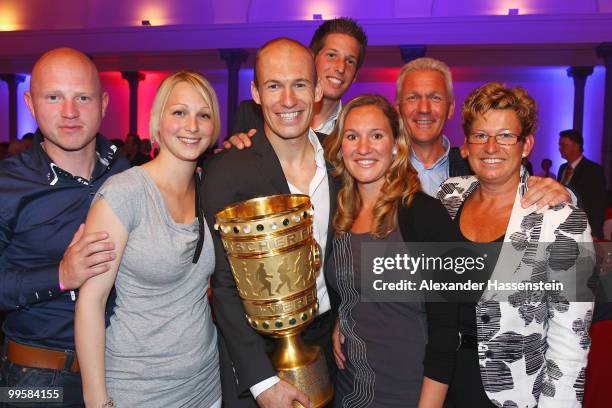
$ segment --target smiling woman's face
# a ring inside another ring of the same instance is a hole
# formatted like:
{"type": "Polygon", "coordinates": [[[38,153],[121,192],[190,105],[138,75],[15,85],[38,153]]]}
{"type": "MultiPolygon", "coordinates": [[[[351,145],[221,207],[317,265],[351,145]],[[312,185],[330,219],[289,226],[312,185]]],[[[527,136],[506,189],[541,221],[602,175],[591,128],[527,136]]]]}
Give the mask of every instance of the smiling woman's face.
{"type": "Polygon", "coordinates": [[[211,110],[209,105],[193,86],[185,82],[178,82],[170,93],[161,117],[159,142],[161,147],[160,154],[165,155],[169,153],[181,160],[196,161],[211,143],[214,131],[214,127],[211,110]]]}
{"type": "Polygon", "coordinates": [[[366,105],[352,109],[348,114],[345,121],[341,150],[345,167],[358,184],[364,184],[382,186],[384,182],[384,176],[392,164],[395,142],[389,121],[381,109],[373,105],[366,105]]]}
{"type": "Polygon", "coordinates": [[[495,135],[506,134],[521,135],[522,131],[518,116],[514,110],[508,109],[492,109],[483,114],[477,115],[471,126],[470,135],[477,134],[485,134],[489,136],[487,142],[483,144],[468,143],[466,134],[467,157],[471,168],[482,183],[490,183],[497,184],[504,183],[514,180],[518,182],[520,172],[521,160],[529,154],[533,146],[533,134],[521,139],[514,145],[501,145],[496,140],[495,135]]]}

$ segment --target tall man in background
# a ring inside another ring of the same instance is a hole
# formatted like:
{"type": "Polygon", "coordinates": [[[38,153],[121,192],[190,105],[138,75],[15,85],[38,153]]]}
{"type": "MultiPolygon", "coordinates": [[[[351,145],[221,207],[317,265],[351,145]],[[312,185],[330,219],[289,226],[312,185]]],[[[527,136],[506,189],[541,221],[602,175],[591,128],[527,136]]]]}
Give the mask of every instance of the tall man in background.
{"type": "MultiPolygon", "coordinates": [[[[353,20],[349,18],[338,18],[324,22],[318,27],[313,36],[309,47],[315,57],[315,64],[318,78],[321,83],[323,94],[322,100],[316,103],[313,117],[310,125],[316,132],[328,135],[333,129],[342,106],[341,99],[355,80],[359,69],[363,65],[367,43],[367,36],[361,27],[353,20]]],[[[236,119],[231,130],[231,141],[224,142],[224,148],[230,148],[232,144],[239,148],[250,145],[250,137],[254,135],[257,127],[262,125],[262,119],[261,108],[252,100],[248,100],[241,103],[236,114],[236,119]]]]}
{"type": "Polygon", "coordinates": [[[562,157],[568,161],[560,166],[558,174],[558,179],[562,184],[566,185],[574,190],[578,196],[579,204],[586,212],[592,232],[593,237],[603,238],[603,224],[605,216],[606,201],[604,168],[602,166],[584,157],[583,150],[583,138],[580,131],[573,129],[568,129],[559,133],[559,150],[562,157]]]}

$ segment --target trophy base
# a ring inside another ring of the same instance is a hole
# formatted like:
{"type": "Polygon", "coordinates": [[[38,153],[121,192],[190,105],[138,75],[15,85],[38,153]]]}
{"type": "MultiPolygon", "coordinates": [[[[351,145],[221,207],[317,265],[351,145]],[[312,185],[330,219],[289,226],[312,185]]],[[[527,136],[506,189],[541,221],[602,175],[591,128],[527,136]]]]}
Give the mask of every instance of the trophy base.
{"type": "MultiPolygon", "coordinates": [[[[283,337],[278,339],[279,343],[272,357],[274,367],[278,372],[280,378],[294,385],[308,396],[312,404],[312,408],[319,408],[323,407],[331,401],[333,397],[333,386],[330,381],[325,357],[319,346],[313,345],[306,345],[298,334],[283,337]]],[[[302,404],[294,401],[293,408],[303,408],[302,404]]]]}

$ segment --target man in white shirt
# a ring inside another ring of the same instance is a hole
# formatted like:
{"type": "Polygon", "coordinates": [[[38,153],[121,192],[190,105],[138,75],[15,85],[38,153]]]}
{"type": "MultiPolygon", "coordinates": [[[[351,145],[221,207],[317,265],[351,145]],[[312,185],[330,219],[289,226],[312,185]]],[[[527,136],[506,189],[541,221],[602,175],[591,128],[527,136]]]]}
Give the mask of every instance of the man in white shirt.
{"type": "MultiPolygon", "coordinates": [[[[289,193],[309,194],[314,207],[314,235],[324,254],[331,248],[327,244],[333,231],[331,217],[335,211],[336,192],[323,157],[323,151],[317,135],[310,127],[316,103],[320,101],[323,93],[310,50],[292,39],[280,38],[267,43],[257,53],[255,65],[255,78],[251,86],[253,100],[262,107],[263,123],[257,130],[260,136],[254,139],[251,148],[243,150],[231,149],[213,157],[205,164],[202,193],[205,216],[210,226],[214,224],[216,212],[231,203],[261,196],[289,193]]],[[[295,400],[308,407],[308,397],[294,386],[278,378],[266,353],[271,342],[254,331],[249,325],[218,235],[214,233],[216,265],[212,283],[214,312],[221,332],[224,407],[256,406],[274,408],[290,408],[295,400]]],[[[317,294],[319,302],[319,315],[303,332],[303,339],[319,344],[325,353],[330,371],[334,366],[331,350],[331,335],[334,319],[330,311],[330,301],[321,267],[317,277],[317,294]]]]}

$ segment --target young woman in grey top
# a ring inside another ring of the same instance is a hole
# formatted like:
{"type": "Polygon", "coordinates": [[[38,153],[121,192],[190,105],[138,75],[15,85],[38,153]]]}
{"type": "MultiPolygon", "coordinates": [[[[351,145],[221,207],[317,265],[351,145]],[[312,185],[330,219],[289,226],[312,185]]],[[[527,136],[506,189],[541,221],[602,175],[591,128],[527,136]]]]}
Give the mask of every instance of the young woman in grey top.
{"type": "Polygon", "coordinates": [[[181,71],[165,79],[157,92],[151,113],[150,126],[151,135],[160,146],[159,157],[140,167],[135,167],[108,180],[98,193],[87,218],[86,231],[107,231],[117,254],[108,271],[92,278],[82,286],[76,308],[75,336],[82,374],[84,398],[87,407],[220,407],[221,399],[216,334],[207,300],[208,279],[213,270],[214,258],[210,234],[201,214],[197,198],[195,170],[197,157],[216,140],[220,126],[218,103],[212,87],[199,73],[181,71]],[[114,284],[117,292],[115,311],[105,331],[104,311],[107,298],[114,284]]]}

